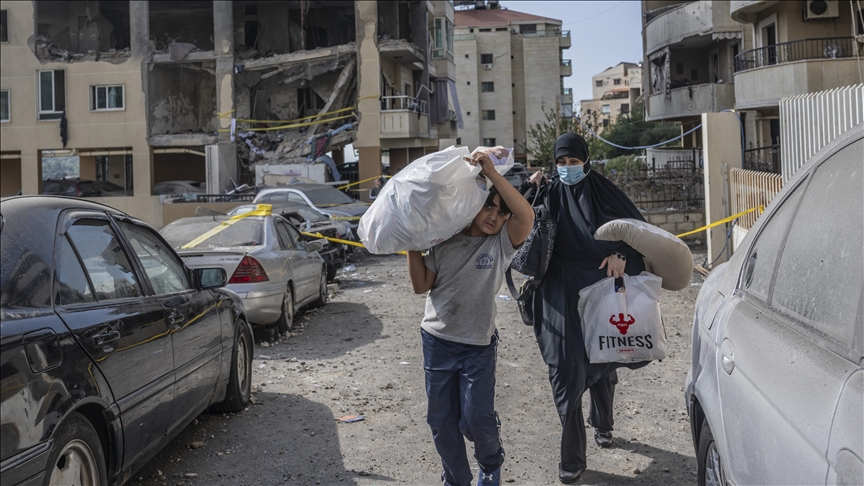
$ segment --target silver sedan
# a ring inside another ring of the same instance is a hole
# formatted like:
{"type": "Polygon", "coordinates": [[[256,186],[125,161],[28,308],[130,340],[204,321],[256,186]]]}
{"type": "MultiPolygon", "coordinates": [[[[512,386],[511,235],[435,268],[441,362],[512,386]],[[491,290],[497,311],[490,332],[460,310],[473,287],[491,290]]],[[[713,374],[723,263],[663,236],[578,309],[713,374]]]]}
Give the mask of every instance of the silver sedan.
{"type": "Polygon", "coordinates": [[[243,300],[250,323],[259,326],[276,325],[280,333],[292,329],[295,310],[305,305],[324,306],[327,298],[325,263],[317,252],[323,246],[320,240],[307,241],[284,217],[274,215],[250,216],[239,219],[222,216],[205,216],[179,219],[164,227],[160,232],[191,268],[221,266],[230,277],[226,288],[236,292],[243,300]]]}
{"type": "Polygon", "coordinates": [[[698,485],[839,484],[864,484],[864,294],[862,251],[864,209],[864,126],[859,125],[820,152],[791,179],[748,233],[729,262],[712,270],[697,298],[693,328],[692,365],[687,376],[685,395],[699,468],[698,485]]]}

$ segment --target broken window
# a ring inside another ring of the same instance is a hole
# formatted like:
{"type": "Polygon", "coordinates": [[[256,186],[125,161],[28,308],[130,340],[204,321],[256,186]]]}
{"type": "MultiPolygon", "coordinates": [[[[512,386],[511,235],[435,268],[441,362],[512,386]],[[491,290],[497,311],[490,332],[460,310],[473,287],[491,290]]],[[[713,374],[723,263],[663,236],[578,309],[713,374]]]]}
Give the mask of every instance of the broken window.
{"type": "Polygon", "coordinates": [[[90,107],[91,111],[108,111],[123,110],[125,107],[125,101],[124,86],[120,85],[115,85],[111,86],[90,86],[90,107]]]}
{"type": "Polygon", "coordinates": [[[214,49],[214,18],[212,1],[190,0],[168,2],[160,1],[149,1],[149,20],[150,40],[154,43],[156,50],[163,50],[173,43],[185,43],[194,45],[198,49],[205,51],[210,51],[214,49]]]}
{"type": "Polygon", "coordinates": [[[49,71],[38,71],[38,78],[39,106],[38,117],[39,120],[56,120],[61,118],[65,108],[65,70],[53,70],[49,71]]]}
{"type": "Polygon", "coordinates": [[[0,91],[0,122],[9,122],[11,118],[10,95],[9,89],[0,91]]]}
{"type": "Polygon", "coordinates": [[[107,53],[128,55],[128,51],[131,45],[131,35],[129,1],[34,1],[37,29],[36,55],[41,59],[63,57],[69,58],[71,54],[86,54],[107,53]]]}
{"type": "Polygon", "coordinates": [[[160,63],[152,65],[148,80],[148,93],[147,97],[150,135],[169,135],[189,133],[216,132],[216,101],[215,60],[196,63],[160,63]]]}
{"type": "Polygon", "coordinates": [[[378,30],[379,40],[406,40],[410,41],[412,38],[411,23],[411,6],[409,1],[380,1],[378,4],[378,30]]]}

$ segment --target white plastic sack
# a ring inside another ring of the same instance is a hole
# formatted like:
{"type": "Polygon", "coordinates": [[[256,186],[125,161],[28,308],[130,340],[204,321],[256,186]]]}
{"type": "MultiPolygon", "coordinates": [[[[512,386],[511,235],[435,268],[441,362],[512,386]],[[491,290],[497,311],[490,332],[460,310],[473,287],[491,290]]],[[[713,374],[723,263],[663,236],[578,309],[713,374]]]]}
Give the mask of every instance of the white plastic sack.
{"type": "MultiPolygon", "coordinates": [[[[478,185],[476,179],[482,169],[478,166],[473,166],[463,159],[470,155],[467,147],[452,147],[419,158],[400,171],[385,184],[371,206],[361,218],[358,229],[358,236],[369,251],[376,254],[388,254],[406,250],[425,250],[448,239],[468,226],[483,206],[488,193],[478,185]]],[[[512,149],[506,160],[495,160],[497,172],[504,174],[513,166],[512,149]]]]}
{"type": "Polygon", "coordinates": [[[666,357],[666,336],[657,299],[661,288],[661,277],[643,271],[639,276],[624,276],[624,289],[616,293],[614,277],[606,278],[580,291],[580,300],[578,305],[587,355],[591,363],[621,362],[626,363],[662,359],[666,357]]]}

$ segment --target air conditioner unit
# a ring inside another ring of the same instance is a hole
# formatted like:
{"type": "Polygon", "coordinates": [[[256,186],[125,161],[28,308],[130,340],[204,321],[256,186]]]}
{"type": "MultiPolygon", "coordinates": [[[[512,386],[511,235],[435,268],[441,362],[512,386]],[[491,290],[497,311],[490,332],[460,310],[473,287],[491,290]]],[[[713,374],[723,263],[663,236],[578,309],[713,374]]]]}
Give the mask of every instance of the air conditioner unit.
{"type": "Polygon", "coordinates": [[[804,14],[805,20],[826,19],[839,17],[839,0],[807,0],[804,14]]]}
{"type": "Polygon", "coordinates": [[[491,70],[493,68],[493,64],[491,63],[485,63],[484,65],[483,63],[483,68],[487,70],[491,70]]]}

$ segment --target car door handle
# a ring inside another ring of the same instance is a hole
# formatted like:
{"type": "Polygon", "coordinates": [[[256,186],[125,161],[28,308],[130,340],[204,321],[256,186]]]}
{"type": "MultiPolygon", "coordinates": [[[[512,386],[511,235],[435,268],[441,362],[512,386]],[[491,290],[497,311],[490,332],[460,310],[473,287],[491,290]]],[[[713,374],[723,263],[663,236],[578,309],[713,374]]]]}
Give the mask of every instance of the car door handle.
{"type": "Polygon", "coordinates": [[[120,336],[120,332],[115,330],[111,330],[106,332],[102,332],[98,334],[93,335],[91,338],[95,346],[101,346],[107,343],[119,340],[120,336]]]}
{"type": "Polygon", "coordinates": [[[178,329],[182,323],[186,320],[185,316],[183,314],[176,312],[172,312],[168,317],[168,323],[178,329]]]}
{"type": "Polygon", "coordinates": [[[735,367],[734,356],[734,348],[731,342],[727,339],[725,339],[721,346],[721,366],[725,372],[730,376],[735,367]]]}

